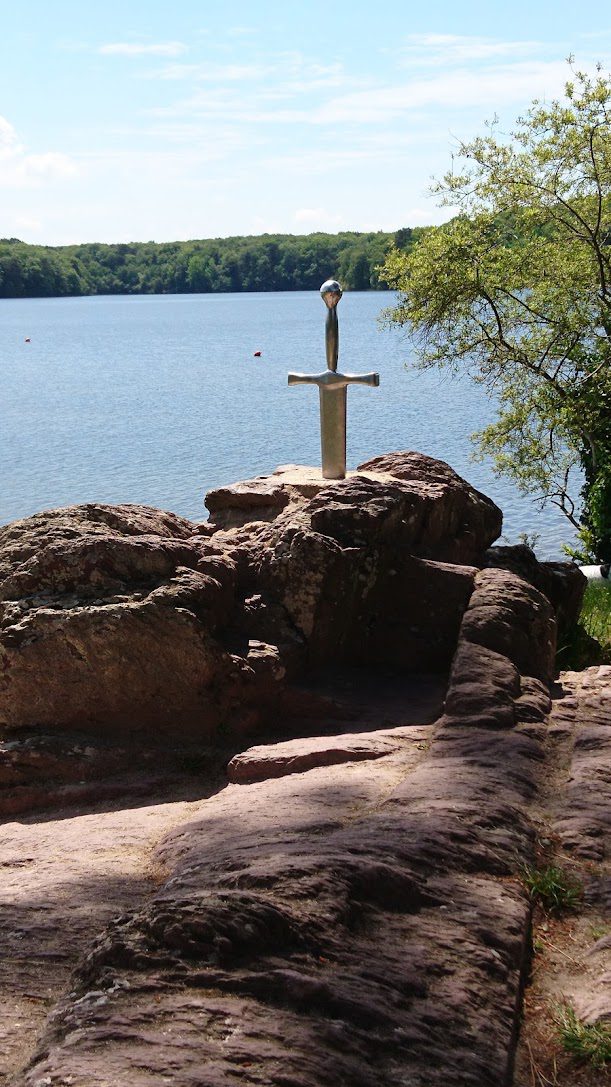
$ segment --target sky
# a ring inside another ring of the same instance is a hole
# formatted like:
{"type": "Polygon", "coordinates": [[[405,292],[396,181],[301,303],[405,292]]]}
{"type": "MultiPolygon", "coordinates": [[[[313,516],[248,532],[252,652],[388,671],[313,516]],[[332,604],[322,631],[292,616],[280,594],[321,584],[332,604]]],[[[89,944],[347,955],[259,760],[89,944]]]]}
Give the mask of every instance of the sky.
{"type": "Polygon", "coordinates": [[[162,241],[250,234],[388,230],[440,222],[452,214],[429,193],[432,178],[444,176],[461,142],[477,135],[496,114],[505,133],[534,98],[559,97],[570,74],[566,58],[573,54],[578,69],[611,68],[611,5],[605,0],[576,3],[516,0],[506,6],[476,2],[351,1],[207,0],[106,0],[98,5],[70,0],[0,0],[0,235],[53,246],[83,242],[162,241]]]}

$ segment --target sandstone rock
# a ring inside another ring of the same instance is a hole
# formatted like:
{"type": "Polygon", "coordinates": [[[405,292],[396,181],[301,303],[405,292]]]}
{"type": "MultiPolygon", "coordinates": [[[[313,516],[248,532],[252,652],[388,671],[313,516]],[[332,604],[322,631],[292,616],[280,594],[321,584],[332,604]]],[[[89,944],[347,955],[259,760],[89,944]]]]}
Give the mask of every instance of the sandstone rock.
{"type": "Polygon", "coordinates": [[[564,848],[585,859],[598,862],[611,859],[611,700],[607,707],[608,719],[604,725],[584,723],[575,740],[564,810],[557,820],[555,830],[560,835],[564,848]]]}
{"type": "Polygon", "coordinates": [[[319,470],[295,465],[287,465],[280,467],[270,474],[211,490],[206,494],[205,504],[210,513],[209,524],[215,529],[241,527],[251,521],[271,521],[288,506],[295,507],[305,499],[313,498],[323,486],[327,485],[319,470]]]}
{"type": "Polygon", "coordinates": [[[58,1006],[30,1066],[16,1084],[28,1085],[72,1079],[85,1087],[100,1081],[146,1085],[168,1078],[186,1084],[219,1085],[233,1079],[310,1087],[377,1087],[381,1084],[421,1083],[431,1087],[477,1087],[510,1082],[515,1015],[526,958],[529,906],[517,882],[502,879],[530,858],[533,838],[526,811],[533,792],[540,751],[534,742],[516,734],[445,730],[444,738],[416,761],[404,762],[400,751],[376,760],[328,767],[248,786],[231,786],[203,806],[194,822],[171,833],[158,852],[157,862],[170,868],[170,878],[148,904],[112,921],[74,975],[71,991],[58,1006]]]}
{"type": "Polygon", "coordinates": [[[511,728],[516,722],[515,703],[521,692],[519,671],[506,656],[473,642],[461,640],[452,663],[445,703],[444,720],[449,724],[467,724],[478,727],[511,728]]]}
{"type": "Polygon", "coordinates": [[[502,514],[491,500],[473,488],[444,463],[417,453],[395,453],[369,460],[341,481],[323,480],[319,469],[296,466],[286,466],[269,475],[242,482],[208,493],[206,503],[211,512],[210,521],[215,528],[241,527],[251,521],[272,521],[281,516],[285,522],[308,506],[307,527],[340,542],[344,547],[370,545],[393,536],[398,549],[406,548],[411,554],[453,563],[475,564],[501,531],[502,514]]]}
{"type": "Polygon", "coordinates": [[[542,722],[546,720],[551,708],[551,699],[549,685],[533,677],[522,675],[520,680],[521,692],[515,703],[517,722],[542,722]]]}
{"type": "Polygon", "coordinates": [[[461,620],[473,587],[475,569],[414,558],[409,553],[399,556],[391,544],[344,547],[329,536],[290,524],[285,529],[279,524],[270,529],[269,546],[262,551],[258,578],[269,592],[280,600],[292,624],[307,642],[309,663],[321,663],[332,659],[366,663],[382,663],[415,671],[447,668],[453,653],[461,620]]]}
{"type": "Polygon", "coordinates": [[[547,598],[525,580],[510,572],[498,569],[486,569],[477,574],[474,591],[462,623],[461,638],[487,647],[508,657],[522,674],[532,676],[549,682],[555,673],[556,625],[553,610],[547,598]]]}
{"type": "Polygon", "coordinates": [[[53,726],[146,734],[157,727],[178,735],[194,731],[205,738],[230,711],[227,700],[218,688],[234,686],[230,699],[236,700],[249,675],[212,636],[232,608],[236,574],[231,560],[193,530],[188,521],[145,507],[85,506],[42,514],[0,529],[0,725],[6,729],[53,726]]]}
{"type": "Polygon", "coordinates": [[[482,553],[500,535],[502,528],[502,513],[491,500],[471,486],[445,463],[416,452],[401,452],[382,455],[361,464],[358,469],[378,473],[386,473],[408,484],[417,494],[422,495],[427,508],[420,536],[423,557],[437,558],[443,561],[477,564],[482,553]],[[434,501],[425,502],[428,495],[434,501]]]}
{"type": "MultiPolygon", "coordinates": [[[[340,664],[382,667],[411,672],[448,671],[460,635],[508,656],[523,673],[545,678],[550,672],[551,638],[546,604],[534,589],[502,570],[478,572],[467,560],[479,563],[500,528],[500,511],[444,464],[414,453],[377,458],[342,482],[313,479],[310,471],[290,469],[216,493],[211,503],[219,519],[211,534],[183,519],[145,507],[89,505],[44,513],[0,530],[0,727],[120,731],[145,743],[159,736],[211,738],[220,727],[242,734],[271,725],[281,728],[280,713],[290,706],[292,688],[308,670],[340,664]],[[232,516],[270,516],[228,529],[232,516]]],[[[508,703],[501,713],[505,725],[510,718],[508,703]]],[[[475,706],[474,686],[468,704],[475,706]]]]}
{"type": "Polygon", "coordinates": [[[505,546],[497,546],[489,549],[484,558],[484,564],[489,567],[505,569],[515,573],[543,593],[554,607],[559,633],[562,637],[578,619],[580,612],[587,581],[577,566],[569,562],[538,562],[532,550],[525,545],[505,546]]]}
{"type": "Polygon", "coordinates": [[[227,767],[228,780],[233,783],[246,784],[303,772],[322,766],[377,759],[412,745],[424,746],[430,735],[429,726],[412,726],[392,729],[382,729],[372,733],[342,734],[334,736],[313,737],[250,748],[234,756],[227,767]]]}

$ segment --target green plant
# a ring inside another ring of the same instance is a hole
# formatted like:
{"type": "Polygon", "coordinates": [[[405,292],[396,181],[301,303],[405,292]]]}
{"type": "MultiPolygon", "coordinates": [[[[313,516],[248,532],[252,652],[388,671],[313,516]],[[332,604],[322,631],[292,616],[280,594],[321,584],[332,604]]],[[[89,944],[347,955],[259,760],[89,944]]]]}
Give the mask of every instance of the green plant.
{"type": "Polygon", "coordinates": [[[540,905],[547,913],[558,914],[577,907],[582,898],[583,890],[581,882],[570,873],[558,867],[552,865],[539,869],[528,866],[523,869],[522,878],[532,901],[540,905]]]}
{"type": "Polygon", "coordinates": [[[611,653],[611,585],[603,582],[589,582],[585,593],[580,620],[587,633],[599,642],[604,652],[611,653]]]}
{"type": "Polygon", "coordinates": [[[603,582],[589,582],[586,589],[579,620],[568,632],[563,642],[557,649],[557,665],[560,670],[580,670],[586,667],[603,663],[611,663],[611,586],[603,582]]]}
{"type": "Polygon", "coordinates": [[[434,188],[442,203],[456,212],[450,222],[427,232],[408,253],[392,248],[381,274],[389,286],[398,291],[397,302],[387,314],[389,323],[409,328],[418,367],[465,371],[494,395],[498,417],[476,436],[480,455],[492,455],[496,469],[514,480],[520,490],[559,507],[579,534],[583,551],[590,561],[611,562],[611,175],[609,153],[611,142],[611,74],[573,72],[561,100],[535,102],[507,136],[493,123],[484,135],[459,146],[451,170],[434,188]]]}
{"type": "Polygon", "coordinates": [[[558,1008],[556,1015],[556,1026],[560,1041],[565,1051],[578,1060],[588,1062],[596,1069],[604,1069],[611,1060],[611,1027],[608,1023],[600,1022],[593,1024],[586,1023],[578,1018],[573,1007],[567,1004],[558,1008]]]}

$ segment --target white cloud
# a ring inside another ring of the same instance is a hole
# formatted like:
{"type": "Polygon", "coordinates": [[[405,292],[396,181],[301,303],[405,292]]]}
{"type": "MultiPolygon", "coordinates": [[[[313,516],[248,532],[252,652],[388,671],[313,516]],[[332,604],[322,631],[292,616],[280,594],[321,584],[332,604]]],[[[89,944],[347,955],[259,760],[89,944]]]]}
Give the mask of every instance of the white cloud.
{"type": "Polygon", "coordinates": [[[74,176],[78,172],[75,162],[68,156],[60,152],[44,152],[46,153],[25,155],[23,162],[23,167],[26,174],[33,178],[68,178],[74,176]]]}
{"type": "Polygon", "coordinates": [[[0,116],[0,156],[3,152],[15,150],[17,144],[17,136],[14,128],[4,117],[0,116]]]}
{"type": "Polygon", "coordinates": [[[398,51],[408,65],[425,65],[429,67],[441,65],[462,64],[468,61],[479,61],[502,57],[522,57],[542,49],[541,43],[533,41],[504,41],[478,36],[424,33],[408,35],[403,46],[398,51]]]}
{"type": "MultiPolygon", "coordinates": [[[[443,41],[464,59],[465,40],[474,54],[478,48],[487,62],[446,66],[405,79],[405,74],[367,85],[358,77],[349,80],[340,64],[324,67],[310,64],[298,54],[277,54],[272,66],[277,76],[271,85],[267,78],[271,62],[240,66],[198,67],[193,94],[148,112],[159,118],[198,118],[252,126],[387,126],[409,117],[412,129],[416,123],[426,139],[433,112],[437,111],[435,122],[438,128],[440,110],[446,118],[445,126],[453,125],[458,110],[478,109],[481,123],[492,114],[515,104],[520,106],[536,97],[560,95],[568,76],[565,60],[513,60],[509,55],[514,43],[490,43],[477,39],[460,39],[436,35],[434,40],[443,41]],[[507,56],[497,62],[485,51],[494,49],[507,56]],[[333,87],[334,94],[323,93],[333,87]]],[[[338,142],[346,141],[347,128],[338,128],[338,142]]]]}
{"type": "Polygon", "coordinates": [[[175,41],[159,43],[146,44],[140,43],[126,43],[122,42],[105,44],[99,47],[98,52],[103,55],[142,56],[156,56],[177,57],[187,52],[187,46],[183,43],[175,41]]]}
{"type": "Polygon", "coordinates": [[[36,232],[40,230],[43,224],[40,220],[30,216],[17,215],[14,220],[16,228],[21,231],[30,232],[36,232]]]}
{"type": "Polygon", "coordinates": [[[379,124],[415,110],[430,107],[442,107],[446,109],[482,108],[482,119],[496,109],[514,102],[530,101],[533,97],[560,94],[567,77],[566,63],[541,61],[492,66],[476,70],[463,68],[431,77],[354,93],[336,98],[313,113],[312,122],[320,124],[333,124],[349,122],[379,124]]]}
{"type": "Polygon", "coordinates": [[[24,145],[19,142],[15,129],[5,118],[0,116],[0,186],[6,187],[39,186],[47,181],[72,177],[78,172],[75,161],[63,153],[53,151],[38,153],[28,153],[24,145]]]}

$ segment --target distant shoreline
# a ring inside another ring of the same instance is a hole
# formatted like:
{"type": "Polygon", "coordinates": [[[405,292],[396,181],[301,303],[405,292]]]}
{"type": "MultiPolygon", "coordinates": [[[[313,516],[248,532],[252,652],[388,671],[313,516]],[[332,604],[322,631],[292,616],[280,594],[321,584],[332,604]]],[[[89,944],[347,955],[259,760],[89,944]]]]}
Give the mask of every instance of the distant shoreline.
{"type": "Polygon", "coordinates": [[[241,236],[180,242],[89,243],[54,247],[28,244],[16,238],[0,239],[0,299],[117,295],[214,294],[317,290],[324,279],[333,276],[348,290],[384,290],[388,287],[381,277],[380,268],[391,246],[408,252],[429,228],[405,228],[393,232],[344,232],[332,234],[241,236]]]}

